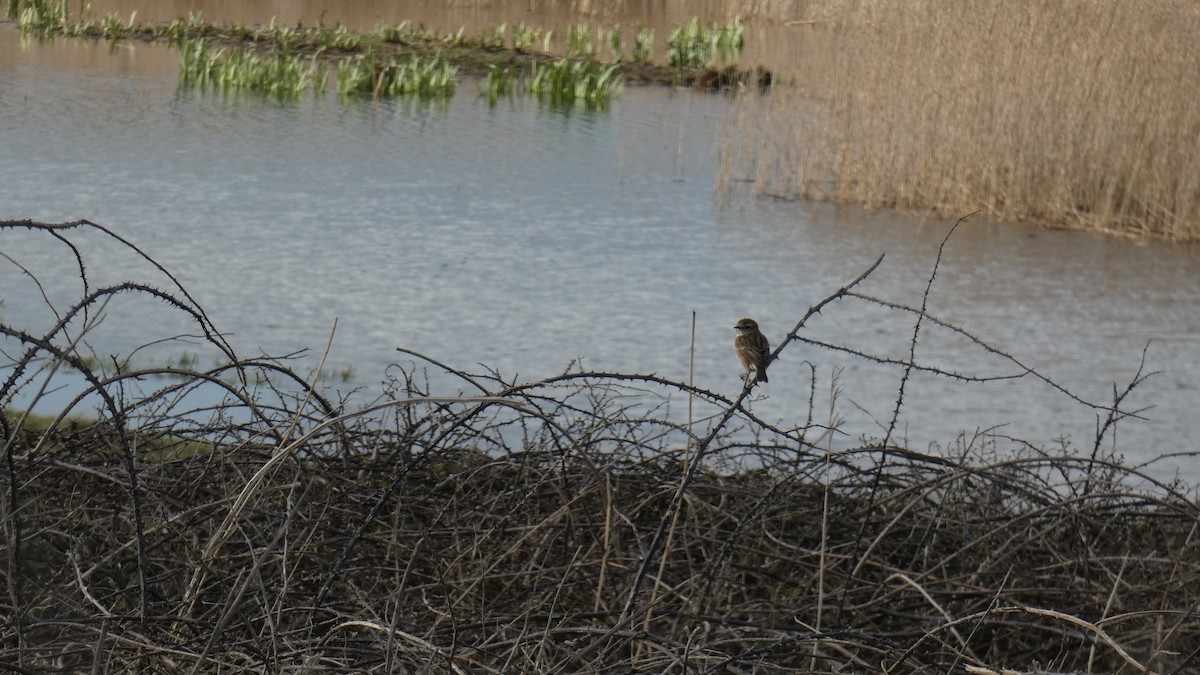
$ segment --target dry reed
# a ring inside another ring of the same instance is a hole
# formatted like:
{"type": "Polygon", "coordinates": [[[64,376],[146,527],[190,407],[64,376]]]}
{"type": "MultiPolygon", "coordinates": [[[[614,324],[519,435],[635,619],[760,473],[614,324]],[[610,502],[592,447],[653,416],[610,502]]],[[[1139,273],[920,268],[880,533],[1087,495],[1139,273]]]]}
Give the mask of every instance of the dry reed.
{"type": "MultiPolygon", "coordinates": [[[[466,373],[403,349],[421,367],[395,368],[383,400],[349,413],[303,389],[301,380],[277,362],[241,360],[134,397],[126,385],[147,373],[96,374],[75,357],[58,329],[36,336],[1,322],[0,331],[30,348],[0,390],[4,402],[28,379],[18,373],[47,357],[72,364],[109,393],[99,420],[38,430],[4,418],[1,665],[14,671],[289,672],[990,672],[1003,666],[1086,672],[1200,672],[1199,507],[1182,485],[1159,483],[1101,454],[1080,458],[993,437],[965,438],[946,456],[929,456],[880,442],[840,453],[824,452],[809,441],[817,426],[782,431],[756,418],[736,400],[655,376],[570,372],[541,382],[517,383],[488,372],[466,373]],[[290,378],[295,396],[253,397],[245,384],[266,372],[290,378]],[[663,405],[671,393],[695,398],[700,433],[670,418],[663,405]],[[184,407],[178,393],[203,382],[229,392],[220,406],[184,407]],[[459,381],[469,396],[432,398],[423,368],[440,369],[459,381]]],[[[228,349],[183,288],[153,291],[132,282],[122,292],[151,293],[190,317],[220,352],[228,349]]],[[[785,349],[812,313],[870,299],[849,284],[813,307],[778,350],[785,349]]],[[[0,225],[45,232],[64,241],[89,223],[49,226],[25,222],[0,225]]],[[[63,316],[94,307],[104,288],[89,293],[63,316]]]]}
{"type": "Polygon", "coordinates": [[[1200,13],[1191,2],[1100,2],[1084,0],[1011,4],[969,0],[962,2],[887,3],[863,2],[831,10],[832,20],[797,34],[798,40],[822,40],[829,50],[800,65],[797,85],[754,103],[745,102],[725,134],[720,185],[727,191],[750,179],[755,193],[954,214],[980,209],[995,219],[1187,239],[1200,237],[1200,158],[1194,143],[1200,132],[1200,46],[1200,13]]]}

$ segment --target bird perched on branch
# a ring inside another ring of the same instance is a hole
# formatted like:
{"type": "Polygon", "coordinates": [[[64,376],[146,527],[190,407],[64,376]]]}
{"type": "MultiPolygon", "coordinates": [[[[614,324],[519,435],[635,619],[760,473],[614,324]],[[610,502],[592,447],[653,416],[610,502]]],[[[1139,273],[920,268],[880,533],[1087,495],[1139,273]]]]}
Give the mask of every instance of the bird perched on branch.
{"type": "Polygon", "coordinates": [[[735,351],[738,359],[747,372],[754,371],[758,382],[768,382],[766,371],[770,353],[770,346],[768,340],[760,331],[757,323],[753,319],[743,318],[736,325],[737,335],[734,342],[735,351]]]}

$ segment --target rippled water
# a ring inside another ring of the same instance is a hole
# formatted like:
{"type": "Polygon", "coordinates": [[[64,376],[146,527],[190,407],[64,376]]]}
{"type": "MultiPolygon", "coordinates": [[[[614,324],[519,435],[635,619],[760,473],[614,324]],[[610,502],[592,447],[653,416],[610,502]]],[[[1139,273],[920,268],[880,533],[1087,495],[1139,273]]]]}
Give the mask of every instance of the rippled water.
{"type": "MultiPolygon", "coordinates": [[[[298,363],[312,368],[337,320],[329,369],[354,371],[342,387],[375,388],[401,345],[465,369],[481,363],[524,381],[550,376],[578,358],[589,368],[687,378],[692,311],[697,312],[696,384],[732,395],[741,385],[730,345],[735,320],[749,314],[777,341],[808,308],[859,274],[881,253],[887,257],[861,291],[917,306],[949,223],[821,205],[742,199],[720,205],[714,198],[716,148],[730,99],[657,88],[631,88],[606,112],[553,112],[525,99],[490,107],[466,80],[449,104],[342,104],[332,97],[283,105],[250,97],[232,100],[176,92],[174,55],[160,45],[125,45],[110,54],[106,45],[72,41],[24,44],[6,27],[0,31],[0,218],[56,222],[86,218],[111,227],[177,275],[243,355],[315,350],[298,363]]],[[[966,223],[949,243],[928,303],[930,311],[1017,357],[1084,399],[1102,404],[1134,375],[1147,342],[1147,370],[1163,371],[1132,394],[1131,408],[1155,406],[1119,427],[1118,449],[1135,462],[1196,449],[1190,423],[1198,411],[1200,260],[1196,248],[981,222],[966,223]]],[[[905,440],[919,449],[950,443],[960,431],[1003,425],[1002,432],[1041,445],[1065,436],[1084,453],[1090,448],[1097,413],[1035,379],[967,384],[918,374],[909,384],[900,424],[905,440]]],[[[805,361],[817,366],[818,407],[827,408],[834,368],[841,368],[839,410],[853,435],[882,436],[902,373],[844,354],[796,344],[774,365],[757,412],[793,425],[803,420],[811,380],[805,361]]],[[[906,356],[914,317],[844,301],[813,318],[803,335],[894,359],[906,356]]],[[[195,328],[153,301],[114,300],[90,341],[98,354],[114,354],[195,328]]],[[[66,250],[41,236],[5,232],[0,250],[36,273],[59,309],[80,293],[66,250]]],[[[916,359],[945,369],[988,375],[1014,374],[1020,369],[926,323],[916,359]]],[[[154,269],[100,237],[77,235],[93,285],[130,279],[167,283],[154,269]]],[[[3,321],[33,329],[54,320],[35,286],[11,264],[0,264],[3,321]]],[[[1191,458],[1158,462],[1155,473],[1200,476],[1191,458]]],[[[187,349],[176,342],[141,351],[138,358],[162,361],[187,349]]]]}

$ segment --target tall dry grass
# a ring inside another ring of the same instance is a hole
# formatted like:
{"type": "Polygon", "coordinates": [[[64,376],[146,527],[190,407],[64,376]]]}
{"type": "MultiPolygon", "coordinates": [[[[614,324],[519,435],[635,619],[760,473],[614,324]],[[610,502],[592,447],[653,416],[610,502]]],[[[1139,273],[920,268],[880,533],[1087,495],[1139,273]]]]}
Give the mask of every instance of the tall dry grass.
{"type": "Polygon", "coordinates": [[[981,209],[994,219],[1192,239],[1200,236],[1200,105],[1200,7],[1183,0],[1124,2],[1091,1],[1007,3],[967,0],[958,2],[856,3],[831,9],[833,20],[796,33],[796,40],[821,40],[828,48],[799,70],[797,85],[741,106],[730,122],[723,140],[720,188],[728,191],[748,184],[760,194],[959,214],[981,209]]]}

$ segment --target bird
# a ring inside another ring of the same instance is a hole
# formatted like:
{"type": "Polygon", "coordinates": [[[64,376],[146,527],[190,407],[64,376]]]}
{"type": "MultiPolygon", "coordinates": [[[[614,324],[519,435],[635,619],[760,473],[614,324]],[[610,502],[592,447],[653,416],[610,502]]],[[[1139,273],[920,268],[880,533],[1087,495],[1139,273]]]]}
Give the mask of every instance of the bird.
{"type": "Polygon", "coordinates": [[[734,327],[738,333],[734,341],[735,352],[740,363],[746,369],[748,377],[750,371],[755,371],[757,382],[768,382],[766,371],[770,355],[770,346],[766,337],[760,332],[757,322],[749,318],[742,318],[734,327]]]}

